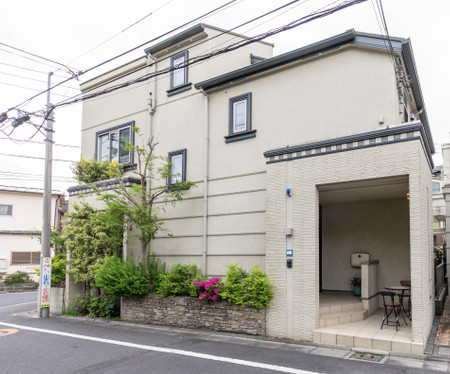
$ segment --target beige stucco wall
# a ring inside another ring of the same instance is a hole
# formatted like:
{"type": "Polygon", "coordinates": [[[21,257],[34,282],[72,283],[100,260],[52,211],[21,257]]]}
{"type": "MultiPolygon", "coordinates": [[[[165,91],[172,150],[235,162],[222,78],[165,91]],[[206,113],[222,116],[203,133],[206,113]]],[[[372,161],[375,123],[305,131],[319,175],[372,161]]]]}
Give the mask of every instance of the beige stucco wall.
{"type": "Polygon", "coordinates": [[[413,341],[420,345],[425,343],[429,333],[433,317],[433,303],[430,282],[432,256],[431,237],[431,221],[426,221],[430,213],[431,199],[431,172],[426,160],[420,140],[413,141],[295,160],[268,165],[267,192],[267,213],[266,270],[276,287],[275,297],[267,313],[269,335],[283,336],[312,341],[314,330],[318,325],[319,309],[319,202],[318,186],[324,184],[405,175],[409,175],[410,197],[410,261],[412,288],[413,318],[412,325],[413,341]],[[290,218],[294,232],[291,245],[294,251],[294,265],[292,269],[286,269],[286,238],[284,230],[290,218]],[[285,192],[288,179],[293,190],[292,198],[287,198],[285,192]],[[289,203],[293,206],[290,217],[286,214],[289,203]]]}
{"type": "Polygon", "coordinates": [[[323,290],[351,291],[350,277],[361,276],[361,268],[351,267],[351,254],[358,252],[369,253],[371,260],[379,260],[379,266],[377,290],[381,290],[386,286],[401,284],[400,280],[411,280],[409,245],[410,241],[409,224],[409,203],[405,195],[402,199],[398,199],[367,201],[322,205],[322,212],[323,221],[322,226],[323,233],[322,246],[323,255],[322,266],[322,286],[323,290]]]}

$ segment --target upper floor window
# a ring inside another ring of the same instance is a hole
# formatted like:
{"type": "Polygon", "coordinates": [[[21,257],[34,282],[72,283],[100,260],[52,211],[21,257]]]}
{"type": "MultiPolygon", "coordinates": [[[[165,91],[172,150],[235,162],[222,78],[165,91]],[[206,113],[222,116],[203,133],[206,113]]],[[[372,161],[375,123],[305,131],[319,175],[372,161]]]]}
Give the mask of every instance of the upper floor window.
{"type": "Polygon", "coordinates": [[[256,136],[256,130],[251,130],[251,101],[252,97],[251,93],[247,93],[242,95],[234,97],[229,99],[229,132],[228,136],[225,136],[226,142],[230,142],[245,139],[251,138],[256,136]]]}
{"type": "Polygon", "coordinates": [[[432,184],[432,192],[435,193],[439,193],[440,191],[440,182],[437,182],[433,181],[432,184]]]}
{"type": "Polygon", "coordinates": [[[170,78],[170,88],[167,92],[168,96],[169,96],[191,89],[192,84],[188,82],[188,69],[187,65],[188,59],[188,50],[176,54],[172,56],[170,60],[171,65],[170,78]]]}
{"type": "Polygon", "coordinates": [[[184,182],[186,181],[186,149],[183,149],[171,152],[170,152],[168,156],[170,164],[170,169],[169,171],[170,175],[168,183],[171,185],[184,182]]]}
{"type": "Polygon", "coordinates": [[[12,211],[13,206],[12,205],[8,205],[0,204],[0,215],[5,215],[12,216],[12,211]]]}
{"type": "Polygon", "coordinates": [[[133,161],[133,154],[127,145],[134,143],[133,130],[134,122],[129,122],[129,123],[112,128],[100,131],[96,133],[97,150],[96,157],[98,161],[110,161],[108,162],[116,161],[122,164],[131,164],[133,161]]]}

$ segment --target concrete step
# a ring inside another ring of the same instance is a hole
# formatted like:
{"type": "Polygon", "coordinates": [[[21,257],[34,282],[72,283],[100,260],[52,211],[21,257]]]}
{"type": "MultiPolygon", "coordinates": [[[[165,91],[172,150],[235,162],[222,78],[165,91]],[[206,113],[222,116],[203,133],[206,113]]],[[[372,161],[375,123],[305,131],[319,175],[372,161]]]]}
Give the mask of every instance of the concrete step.
{"type": "Polygon", "coordinates": [[[361,310],[363,309],[363,305],[361,301],[356,301],[354,302],[348,302],[340,304],[321,306],[319,311],[320,315],[325,314],[335,313],[350,312],[361,310]]]}
{"type": "Polygon", "coordinates": [[[368,316],[368,311],[363,309],[361,305],[361,309],[349,311],[334,313],[326,313],[320,314],[320,328],[357,322],[366,319],[368,316]]]}

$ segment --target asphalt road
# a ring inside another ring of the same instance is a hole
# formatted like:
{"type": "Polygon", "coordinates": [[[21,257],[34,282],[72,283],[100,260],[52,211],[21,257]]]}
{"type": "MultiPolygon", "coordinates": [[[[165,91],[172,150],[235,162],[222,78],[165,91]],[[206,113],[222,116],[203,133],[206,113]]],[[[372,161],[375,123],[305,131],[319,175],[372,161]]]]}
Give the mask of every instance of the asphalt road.
{"type": "MultiPolygon", "coordinates": [[[[94,321],[82,318],[64,317],[37,318],[36,307],[36,293],[19,293],[15,294],[0,294],[0,373],[16,374],[39,373],[139,373],[209,374],[292,373],[296,374],[333,373],[432,373],[432,370],[422,370],[423,362],[405,359],[402,365],[395,361],[390,364],[385,359],[383,364],[343,358],[345,351],[298,344],[268,341],[235,334],[224,334],[132,324],[122,322],[94,321]]],[[[449,366],[436,363],[427,367],[447,370],[449,366]]]]}

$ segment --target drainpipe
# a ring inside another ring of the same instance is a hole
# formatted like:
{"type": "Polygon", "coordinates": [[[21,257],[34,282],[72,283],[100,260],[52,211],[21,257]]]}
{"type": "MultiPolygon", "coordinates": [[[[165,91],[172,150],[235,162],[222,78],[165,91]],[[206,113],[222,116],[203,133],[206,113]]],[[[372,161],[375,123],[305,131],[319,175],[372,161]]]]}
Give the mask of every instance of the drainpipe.
{"type": "Polygon", "coordinates": [[[205,135],[204,142],[204,183],[203,206],[203,239],[202,262],[202,269],[203,275],[207,275],[207,251],[208,245],[207,241],[208,219],[208,197],[209,157],[209,98],[205,91],[202,88],[201,91],[204,96],[204,108],[205,112],[204,131],[205,135]]]}
{"type": "MultiPolygon", "coordinates": [[[[153,78],[150,83],[149,96],[147,105],[148,105],[147,128],[148,139],[151,140],[153,136],[153,115],[156,109],[156,79],[155,75],[156,71],[156,58],[149,54],[147,56],[147,63],[148,65],[152,64],[152,70],[153,78]]],[[[149,195],[151,187],[151,176],[149,172],[147,176],[146,187],[146,191],[149,195]]],[[[147,245],[147,257],[150,253],[150,241],[147,245]]]]}

